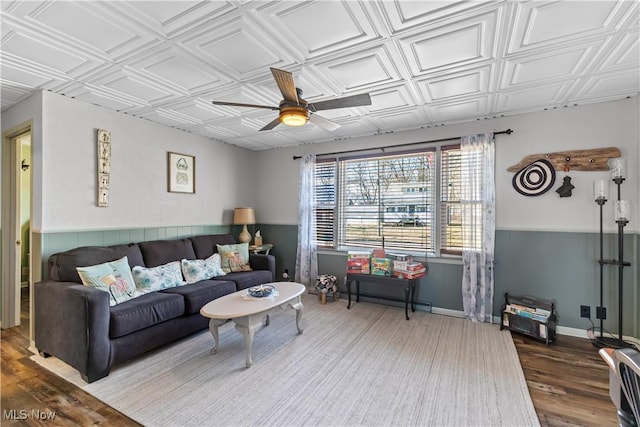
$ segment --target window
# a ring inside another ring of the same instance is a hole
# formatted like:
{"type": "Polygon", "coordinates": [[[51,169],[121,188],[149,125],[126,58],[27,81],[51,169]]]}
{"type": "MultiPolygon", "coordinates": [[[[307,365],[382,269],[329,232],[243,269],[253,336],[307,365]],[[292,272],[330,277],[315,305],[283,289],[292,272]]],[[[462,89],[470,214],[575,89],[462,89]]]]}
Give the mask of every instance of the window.
{"type": "Polygon", "coordinates": [[[460,199],[461,191],[461,151],[459,145],[437,147],[414,152],[339,159],[319,160],[316,166],[316,200],[317,242],[320,247],[351,248],[384,248],[390,251],[405,251],[430,255],[460,255],[462,247],[461,212],[460,199]]]}
{"type": "Polygon", "coordinates": [[[461,151],[459,146],[449,146],[441,148],[441,168],[440,181],[441,185],[440,210],[440,253],[447,254],[460,255],[462,250],[462,217],[460,201],[461,191],[461,151]]]}
{"type": "Polygon", "coordinates": [[[328,161],[322,162],[320,161],[316,163],[315,176],[315,194],[316,202],[315,206],[316,216],[316,228],[317,242],[318,246],[330,247],[335,245],[334,237],[335,221],[335,213],[337,208],[336,199],[336,167],[337,165],[335,161],[328,161]]]}

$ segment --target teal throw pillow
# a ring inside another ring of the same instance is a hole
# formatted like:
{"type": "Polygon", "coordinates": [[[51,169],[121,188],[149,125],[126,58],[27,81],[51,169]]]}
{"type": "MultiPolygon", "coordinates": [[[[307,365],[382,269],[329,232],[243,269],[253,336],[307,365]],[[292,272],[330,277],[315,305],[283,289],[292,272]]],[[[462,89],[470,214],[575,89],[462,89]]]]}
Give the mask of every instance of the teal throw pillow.
{"type": "Polygon", "coordinates": [[[143,294],[184,285],[185,283],[182,276],[181,265],[180,261],[175,261],[159,266],[150,268],[139,266],[133,267],[132,272],[136,287],[139,292],[143,294]]]}
{"type": "Polygon", "coordinates": [[[221,257],[221,261],[222,269],[227,273],[233,272],[248,271],[252,270],[249,264],[249,260],[248,243],[240,243],[242,244],[222,245],[217,245],[217,250],[221,257]]]}
{"type": "Polygon", "coordinates": [[[97,265],[85,267],[77,267],[78,273],[82,281],[85,286],[93,287],[109,293],[110,297],[110,307],[141,295],[136,288],[127,257],[126,256],[118,260],[97,265]]]}
{"type": "Polygon", "coordinates": [[[221,267],[221,260],[219,254],[214,254],[205,260],[191,260],[183,259],[181,260],[182,272],[183,273],[187,284],[192,284],[204,280],[219,276],[222,276],[226,274],[221,267]]]}

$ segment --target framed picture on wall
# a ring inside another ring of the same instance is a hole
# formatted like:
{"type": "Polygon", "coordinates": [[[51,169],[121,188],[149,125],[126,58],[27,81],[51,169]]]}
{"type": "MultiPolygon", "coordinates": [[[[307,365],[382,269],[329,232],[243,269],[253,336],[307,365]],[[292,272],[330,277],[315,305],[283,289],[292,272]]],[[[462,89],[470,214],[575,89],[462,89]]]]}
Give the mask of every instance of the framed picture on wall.
{"type": "Polygon", "coordinates": [[[185,193],[195,193],[195,156],[171,152],[168,152],[168,192],[185,193]]]}

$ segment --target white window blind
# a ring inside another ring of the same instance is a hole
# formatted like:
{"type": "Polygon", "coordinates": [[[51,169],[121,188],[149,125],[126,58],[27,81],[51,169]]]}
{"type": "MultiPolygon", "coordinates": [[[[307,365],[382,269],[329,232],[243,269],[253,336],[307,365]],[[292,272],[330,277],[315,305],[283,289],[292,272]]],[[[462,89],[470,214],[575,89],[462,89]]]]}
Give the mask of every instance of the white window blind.
{"type": "Polygon", "coordinates": [[[340,197],[338,245],[344,247],[384,248],[388,250],[406,250],[414,252],[433,252],[435,247],[434,231],[434,202],[435,198],[434,171],[435,149],[421,152],[349,159],[340,161],[339,176],[339,192],[340,197]]]}
{"type": "MultiPolygon", "coordinates": [[[[344,249],[353,248],[384,248],[389,251],[403,251],[428,255],[460,255],[462,251],[461,168],[463,160],[459,144],[411,152],[319,161],[316,165],[316,194],[317,242],[319,246],[344,249]],[[439,173],[436,177],[436,162],[439,166],[439,173]]],[[[474,159],[470,158],[466,161],[473,163],[474,159]]]]}
{"type": "Polygon", "coordinates": [[[316,204],[315,208],[316,216],[317,246],[331,247],[335,246],[335,236],[336,200],[336,187],[337,181],[336,176],[337,166],[335,160],[330,161],[320,161],[316,163],[315,176],[315,184],[316,204]]]}
{"type": "Polygon", "coordinates": [[[462,216],[460,203],[461,189],[461,151],[459,145],[454,146],[441,147],[441,168],[440,181],[441,185],[440,214],[440,252],[446,254],[460,255],[462,250],[462,216]]]}
{"type": "MultiPolygon", "coordinates": [[[[462,182],[478,181],[482,178],[481,161],[480,156],[470,153],[464,155],[459,145],[455,146],[442,147],[441,174],[440,180],[441,184],[441,199],[440,203],[441,215],[440,221],[441,241],[440,253],[447,254],[461,255],[463,248],[463,236],[462,232],[463,212],[461,204],[461,198],[463,194],[462,182]]],[[[477,194],[468,194],[468,208],[465,220],[469,224],[482,224],[482,217],[481,186],[476,186],[477,194]]],[[[468,245],[467,249],[477,249],[481,241],[481,227],[472,227],[473,235],[468,235],[466,240],[468,245]]]]}

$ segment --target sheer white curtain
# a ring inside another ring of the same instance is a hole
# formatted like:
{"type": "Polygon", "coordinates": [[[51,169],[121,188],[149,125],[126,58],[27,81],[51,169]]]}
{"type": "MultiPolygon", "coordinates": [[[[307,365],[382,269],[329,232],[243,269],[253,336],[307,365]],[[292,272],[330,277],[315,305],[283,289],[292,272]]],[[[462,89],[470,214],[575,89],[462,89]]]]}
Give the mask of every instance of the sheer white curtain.
{"type": "Polygon", "coordinates": [[[495,210],[495,187],[494,168],[495,156],[494,137],[492,133],[464,136],[461,141],[461,189],[462,235],[463,249],[462,253],[463,265],[462,292],[465,317],[474,321],[485,322],[492,322],[494,283],[495,210]]]}
{"type": "Polygon", "coordinates": [[[309,292],[314,292],[314,282],[318,274],[317,259],[316,232],[316,222],[314,206],[315,202],[315,155],[310,154],[302,156],[300,170],[299,193],[298,230],[297,252],[295,272],[295,281],[304,284],[307,288],[309,292]]]}

